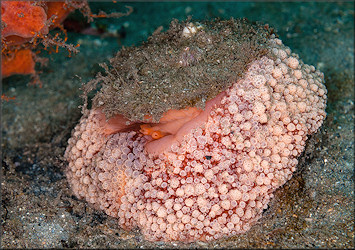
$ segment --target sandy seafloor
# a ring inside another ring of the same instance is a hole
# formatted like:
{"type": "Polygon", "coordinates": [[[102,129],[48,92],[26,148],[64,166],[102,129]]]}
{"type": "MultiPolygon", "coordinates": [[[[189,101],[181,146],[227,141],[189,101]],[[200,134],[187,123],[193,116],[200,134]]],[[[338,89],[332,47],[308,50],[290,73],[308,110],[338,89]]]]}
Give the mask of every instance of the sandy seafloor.
{"type": "MultiPolygon", "coordinates": [[[[48,67],[41,69],[42,87],[28,85],[29,76],[12,76],[2,81],[3,94],[17,99],[2,102],[1,126],[2,131],[1,228],[1,248],[78,248],[250,248],[354,248],[354,37],[354,2],[337,3],[333,2],[303,3],[243,3],[235,2],[163,3],[151,2],[147,3],[129,3],[135,10],[130,16],[117,19],[95,20],[94,24],[126,35],[119,37],[104,37],[70,33],[68,42],[81,44],[79,54],[70,58],[64,49],[59,54],[43,55],[51,58],[48,67]],[[63,156],[71,131],[82,115],[77,106],[81,104],[78,75],[85,83],[101,70],[98,64],[108,60],[123,45],[139,44],[161,25],[167,28],[172,18],[185,19],[189,14],[198,19],[245,17],[253,21],[262,21],[276,28],[280,37],[305,63],[314,65],[324,73],[328,91],[327,118],[317,134],[310,137],[305,152],[300,156],[298,168],[291,180],[278,190],[260,220],[246,234],[207,243],[199,242],[188,244],[179,243],[147,242],[138,230],[127,232],[118,226],[117,220],[91,208],[85,201],[77,199],[70,190],[64,172],[66,165],[63,156]]],[[[124,3],[90,3],[93,10],[124,11],[124,3]]]]}

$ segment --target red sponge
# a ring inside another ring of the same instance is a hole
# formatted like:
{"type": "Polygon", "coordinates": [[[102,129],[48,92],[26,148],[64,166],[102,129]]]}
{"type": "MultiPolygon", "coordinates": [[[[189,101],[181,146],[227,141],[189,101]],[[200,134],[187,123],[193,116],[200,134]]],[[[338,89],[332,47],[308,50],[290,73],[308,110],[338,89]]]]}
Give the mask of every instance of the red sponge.
{"type": "Polygon", "coordinates": [[[43,35],[48,33],[48,27],[45,23],[47,19],[47,15],[45,11],[42,7],[33,5],[31,2],[25,1],[2,1],[1,4],[2,18],[1,16],[2,22],[6,24],[5,28],[2,31],[2,36],[6,39],[8,43],[12,40],[12,36],[19,36],[13,39],[17,42],[19,41],[18,37],[27,38],[33,38],[34,34],[40,31],[43,35]]]}

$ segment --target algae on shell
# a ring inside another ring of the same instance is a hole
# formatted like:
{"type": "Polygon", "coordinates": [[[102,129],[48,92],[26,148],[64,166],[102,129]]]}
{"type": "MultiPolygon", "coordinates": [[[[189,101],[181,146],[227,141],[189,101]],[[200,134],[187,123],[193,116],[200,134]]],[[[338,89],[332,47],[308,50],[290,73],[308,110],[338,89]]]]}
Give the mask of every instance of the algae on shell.
{"type": "Polygon", "coordinates": [[[189,20],[182,22],[175,20],[171,22],[169,30],[161,33],[159,29],[140,46],[125,47],[120,50],[115,57],[110,60],[110,66],[104,65],[106,71],[105,75],[100,74],[84,86],[84,91],[91,91],[99,83],[103,84],[101,89],[93,99],[93,107],[102,109],[107,119],[117,114],[121,114],[132,121],[145,121],[148,115],[152,122],[158,122],[163,113],[171,109],[183,109],[189,107],[197,107],[203,109],[206,101],[213,98],[230,86],[242,76],[249,63],[265,55],[272,56],[268,48],[269,38],[274,32],[267,25],[253,24],[244,19],[232,19],[224,21],[216,19],[212,21],[195,22],[193,23],[189,20]],[[193,27],[193,31],[186,35],[186,27],[193,27]]]}

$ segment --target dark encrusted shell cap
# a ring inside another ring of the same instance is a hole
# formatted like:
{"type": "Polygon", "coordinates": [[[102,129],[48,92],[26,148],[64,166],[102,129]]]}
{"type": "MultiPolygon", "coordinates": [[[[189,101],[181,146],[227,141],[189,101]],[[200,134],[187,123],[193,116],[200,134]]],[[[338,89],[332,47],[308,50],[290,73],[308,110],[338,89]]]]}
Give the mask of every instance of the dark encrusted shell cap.
{"type": "Polygon", "coordinates": [[[121,114],[132,121],[144,121],[147,116],[151,117],[153,122],[158,122],[163,113],[171,109],[181,109],[189,107],[195,107],[204,108],[205,103],[230,86],[242,76],[249,63],[265,55],[271,56],[268,46],[270,36],[272,32],[267,25],[252,24],[244,19],[232,19],[225,21],[218,20],[199,22],[184,22],[172,21],[169,30],[161,33],[159,29],[140,46],[123,48],[112,58],[104,76],[100,74],[87,84],[87,89],[92,89],[92,84],[102,83],[102,88],[93,99],[93,107],[101,108],[108,118],[116,114],[121,114]]]}

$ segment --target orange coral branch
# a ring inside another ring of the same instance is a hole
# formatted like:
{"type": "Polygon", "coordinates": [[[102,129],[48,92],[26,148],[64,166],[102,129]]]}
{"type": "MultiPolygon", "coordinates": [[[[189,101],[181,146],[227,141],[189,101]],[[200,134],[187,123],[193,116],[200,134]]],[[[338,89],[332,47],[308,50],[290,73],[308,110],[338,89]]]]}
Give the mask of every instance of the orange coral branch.
{"type": "Polygon", "coordinates": [[[57,26],[61,24],[71,11],[75,9],[72,7],[68,7],[66,3],[64,2],[48,2],[46,3],[48,7],[47,14],[48,18],[52,17],[54,14],[56,17],[56,19],[52,21],[53,25],[53,26],[57,26]]]}
{"type": "Polygon", "coordinates": [[[4,94],[2,94],[1,99],[2,100],[7,101],[7,102],[11,100],[15,100],[17,98],[15,97],[9,97],[4,94]]]}

